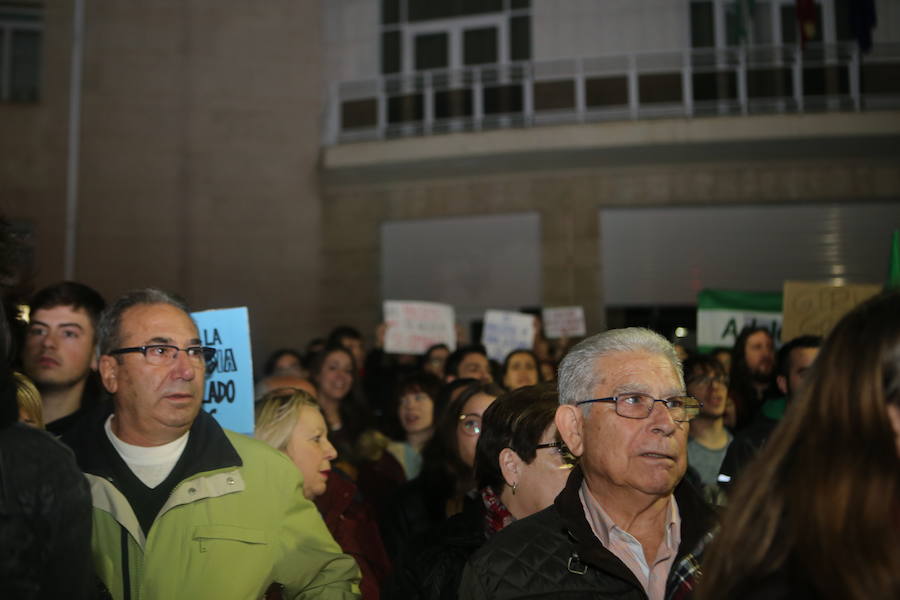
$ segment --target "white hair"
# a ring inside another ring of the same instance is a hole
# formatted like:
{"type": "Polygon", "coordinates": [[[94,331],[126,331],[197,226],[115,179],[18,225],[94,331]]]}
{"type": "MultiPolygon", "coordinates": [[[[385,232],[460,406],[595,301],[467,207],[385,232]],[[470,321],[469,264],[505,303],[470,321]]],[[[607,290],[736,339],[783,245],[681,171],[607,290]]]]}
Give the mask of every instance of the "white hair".
{"type": "MultiPolygon", "coordinates": [[[[682,365],[672,344],[662,336],[646,328],[632,327],[633,328],[614,329],[589,337],[572,348],[563,359],[559,367],[558,379],[559,403],[573,405],[579,401],[589,399],[593,391],[603,374],[597,368],[598,359],[607,355],[620,352],[646,352],[662,356],[670,362],[676,371],[680,384],[684,386],[682,365]]],[[[590,404],[583,407],[588,409],[590,404]]]]}

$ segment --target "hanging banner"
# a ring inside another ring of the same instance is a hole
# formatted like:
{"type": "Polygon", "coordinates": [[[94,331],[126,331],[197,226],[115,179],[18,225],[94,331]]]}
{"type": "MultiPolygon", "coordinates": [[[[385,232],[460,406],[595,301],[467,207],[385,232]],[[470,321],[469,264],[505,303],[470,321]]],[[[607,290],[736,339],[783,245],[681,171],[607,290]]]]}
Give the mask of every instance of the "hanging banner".
{"type": "Polygon", "coordinates": [[[389,301],[383,303],[384,322],[387,326],[384,341],[384,351],[390,353],[413,354],[421,355],[430,347],[436,344],[446,344],[451,352],[456,348],[455,313],[453,306],[439,303],[415,301],[389,301]]]}
{"type": "Polygon", "coordinates": [[[744,292],[706,289],[698,293],[697,334],[697,343],[699,352],[707,352],[717,347],[732,347],[742,328],[760,326],[769,329],[776,341],[780,339],[782,320],[782,294],[775,292],[744,292]]]}
{"type": "Polygon", "coordinates": [[[201,336],[201,345],[216,348],[215,359],[207,365],[203,408],[215,418],[223,428],[252,436],[254,431],[254,403],[253,374],[248,311],[246,307],[198,311],[191,315],[196,323],[201,336]]]}
{"type": "Polygon", "coordinates": [[[511,311],[487,310],[485,314],[482,335],[482,343],[485,347],[489,358],[502,362],[510,351],[521,349],[531,349],[533,345],[535,328],[534,323],[535,319],[533,315],[511,311]]]}

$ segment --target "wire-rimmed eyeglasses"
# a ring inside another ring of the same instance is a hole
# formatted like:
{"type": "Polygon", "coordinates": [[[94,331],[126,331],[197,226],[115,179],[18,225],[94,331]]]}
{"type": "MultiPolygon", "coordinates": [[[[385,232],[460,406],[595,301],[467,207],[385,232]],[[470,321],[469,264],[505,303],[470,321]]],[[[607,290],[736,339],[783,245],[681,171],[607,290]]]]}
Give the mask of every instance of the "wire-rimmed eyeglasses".
{"type": "Polygon", "coordinates": [[[620,416],[632,419],[643,419],[648,418],[655,404],[659,402],[666,406],[672,419],[677,422],[685,422],[689,421],[698,415],[702,404],[693,397],[685,395],[675,396],[664,399],[657,399],[647,394],[635,393],[629,393],[605,398],[591,399],[575,402],[576,406],[592,403],[614,403],[616,413],[620,416]]]}

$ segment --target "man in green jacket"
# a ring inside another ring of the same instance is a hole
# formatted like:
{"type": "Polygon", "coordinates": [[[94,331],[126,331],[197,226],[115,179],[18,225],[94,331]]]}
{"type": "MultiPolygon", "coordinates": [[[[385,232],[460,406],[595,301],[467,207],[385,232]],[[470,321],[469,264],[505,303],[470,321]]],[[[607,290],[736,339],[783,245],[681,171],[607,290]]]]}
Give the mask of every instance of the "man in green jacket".
{"type": "Polygon", "coordinates": [[[215,352],[201,345],[197,329],[182,301],[158,290],[146,289],[124,295],[105,312],[98,327],[99,369],[103,385],[112,396],[112,405],[88,418],[66,437],[90,483],[94,509],[92,549],[95,572],[114,599],[261,598],[272,583],[283,585],[285,598],[357,598],[359,574],[354,560],[340,552],[314,505],[303,497],[298,471],[285,456],[254,440],[222,429],[201,407],[206,362],[215,352]]]}

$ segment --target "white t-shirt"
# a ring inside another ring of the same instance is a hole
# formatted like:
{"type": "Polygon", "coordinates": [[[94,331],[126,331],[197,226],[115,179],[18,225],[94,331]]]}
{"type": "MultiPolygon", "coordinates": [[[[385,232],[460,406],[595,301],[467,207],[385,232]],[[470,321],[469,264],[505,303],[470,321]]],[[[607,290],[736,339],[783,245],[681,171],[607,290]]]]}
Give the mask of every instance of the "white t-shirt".
{"type": "Polygon", "coordinates": [[[114,414],[106,420],[104,427],[107,436],[113,446],[126,464],[137,477],[149,488],[154,488],[164,481],[170,474],[185,448],[189,437],[189,431],[185,432],[182,436],[171,442],[160,446],[145,447],[128,444],[117,437],[112,431],[111,424],[114,414]]]}

